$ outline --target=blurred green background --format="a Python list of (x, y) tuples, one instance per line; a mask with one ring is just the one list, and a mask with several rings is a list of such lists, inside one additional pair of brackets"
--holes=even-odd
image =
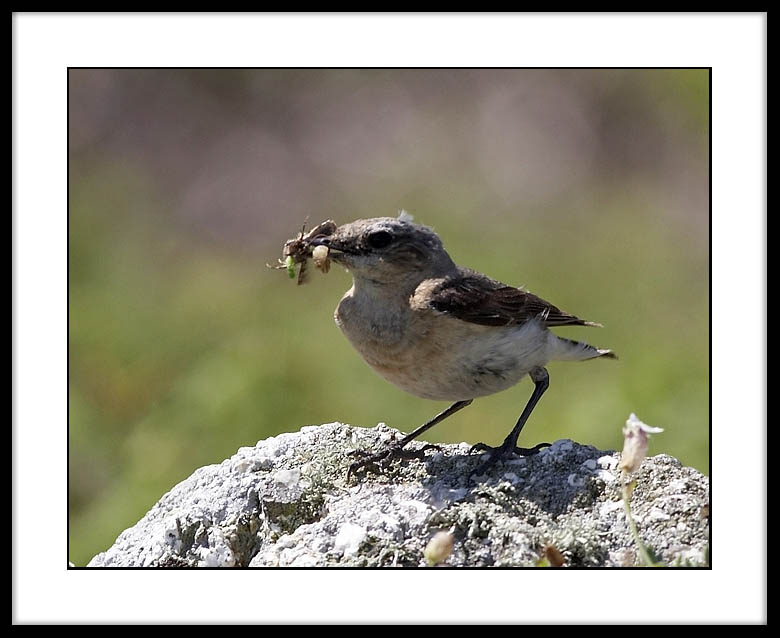
[[(512, 285), (522, 285), (565, 310), (605, 325), (604, 329), (568, 328), (556, 332), (616, 350), (621, 360), (550, 364), (551, 386), (522, 434), (521, 446), (564, 437), (608, 449), (622, 448), (621, 428), (630, 412), (666, 432), (651, 439), (651, 454), (664, 452), (709, 473), (709, 213), (709, 73), (705, 70), (291, 70), (80, 70), (69, 73), (69, 559), (81, 566), (135, 522), (168, 490), (200, 466), (220, 462), (240, 448), (272, 435), (335, 420), (368, 427), (382, 421), (408, 432), (447, 405), (405, 394), (370, 371), (334, 325), (331, 313), (352, 279), (337, 266), (325, 277), (312, 269), (309, 285), (298, 287), (283, 272), (266, 269), (308, 215), (311, 222), (391, 215), (402, 207), (439, 232), (454, 260)], [(500, 443), (532, 392), (527, 379), (513, 389), (481, 400), (429, 432), (428, 441)]]

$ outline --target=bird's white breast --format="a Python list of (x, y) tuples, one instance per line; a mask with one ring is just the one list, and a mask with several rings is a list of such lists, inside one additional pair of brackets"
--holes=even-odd
[(369, 296), (358, 293), (353, 287), (342, 299), (335, 313), (335, 320), (347, 338), (370, 366), (383, 377), (397, 386), (413, 394), (424, 398), (453, 401), (470, 399), (495, 393), (513, 386), (534, 367), (544, 365), (549, 361), (548, 332), (541, 324), (533, 321), (522, 326), (484, 326), (463, 321), (429, 309), (411, 308), (407, 299), (389, 305), (385, 299), (381, 305)]

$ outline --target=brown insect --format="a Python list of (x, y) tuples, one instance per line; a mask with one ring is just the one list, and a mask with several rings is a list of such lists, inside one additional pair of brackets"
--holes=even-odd
[[(326, 247), (311, 247), (310, 241), (316, 237), (327, 236), (333, 234), (337, 227), (336, 223), (332, 220), (327, 220), (319, 224), (306, 233), (305, 229), (308, 217), (304, 222), (300, 232), (296, 237), (286, 241), (283, 250), (283, 259), (278, 260), (278, 265), (274, 266), (267, 264), (268, 267), (276, 269), (287, 269), (290, 278), (295, 278), (295, 264), (301, 264), (298, 273), (298, 285), (305, 283), (307, 279), (307, 264), (309, 258), (314, 258), (315, 266), (325, 274), (329, 268), (328, 252)], [(325, 252), (319, 249), (325, 248)], [(316, 250), (316, 255), (312, 254)]]

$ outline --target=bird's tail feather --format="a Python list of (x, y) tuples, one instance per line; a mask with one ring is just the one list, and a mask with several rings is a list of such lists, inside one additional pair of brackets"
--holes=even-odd
[(617, 355), (608, 349), (597, 348), (586, 343), (553, 335), (552, 345), (553, 347), (552, 359), (559, 360), (568, 360), (572, 361), (581, 360), (585, 360), (602, 357), (613, 359), (618, 359)]

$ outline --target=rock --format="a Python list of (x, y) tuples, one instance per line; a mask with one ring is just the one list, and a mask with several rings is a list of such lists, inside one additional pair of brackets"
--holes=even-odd
[[(166, 494), (135, 526), (123, 532), (110, 549), (94, 557), (88, 566), (307, 566), (426, 566), (424, 551), (437, 531), (451, 532), (453, 548), (442, 566), (536, 566), (549, 545), (562, 554), (565, 566), (622, 566), (639, 564), (636, 549), (622, 506), (618, 454), (562, 439), (533, 457), (511, 459), (493, 466), (485, 476), (468, 478), (482, 456), (468, 454), (468, 444), (441, 445), (437, 451), (428, 450), (424, 459), (395, 461), (379, 475), (370, 472), (345, 480), (353, 449), (376, 450), (400, 434), (382, 424), (370, 430), (332, 422), (273, 437), (242, 449), (221, 464), (203, 467)], [(631, 505), (643, 542), (667, 565), (707, 565), (709, 552), (709, 479), (667, 455), (646, 458), (637, 474)], [(425, 443), (413, 442), (409, 449), (421, 449)]]

